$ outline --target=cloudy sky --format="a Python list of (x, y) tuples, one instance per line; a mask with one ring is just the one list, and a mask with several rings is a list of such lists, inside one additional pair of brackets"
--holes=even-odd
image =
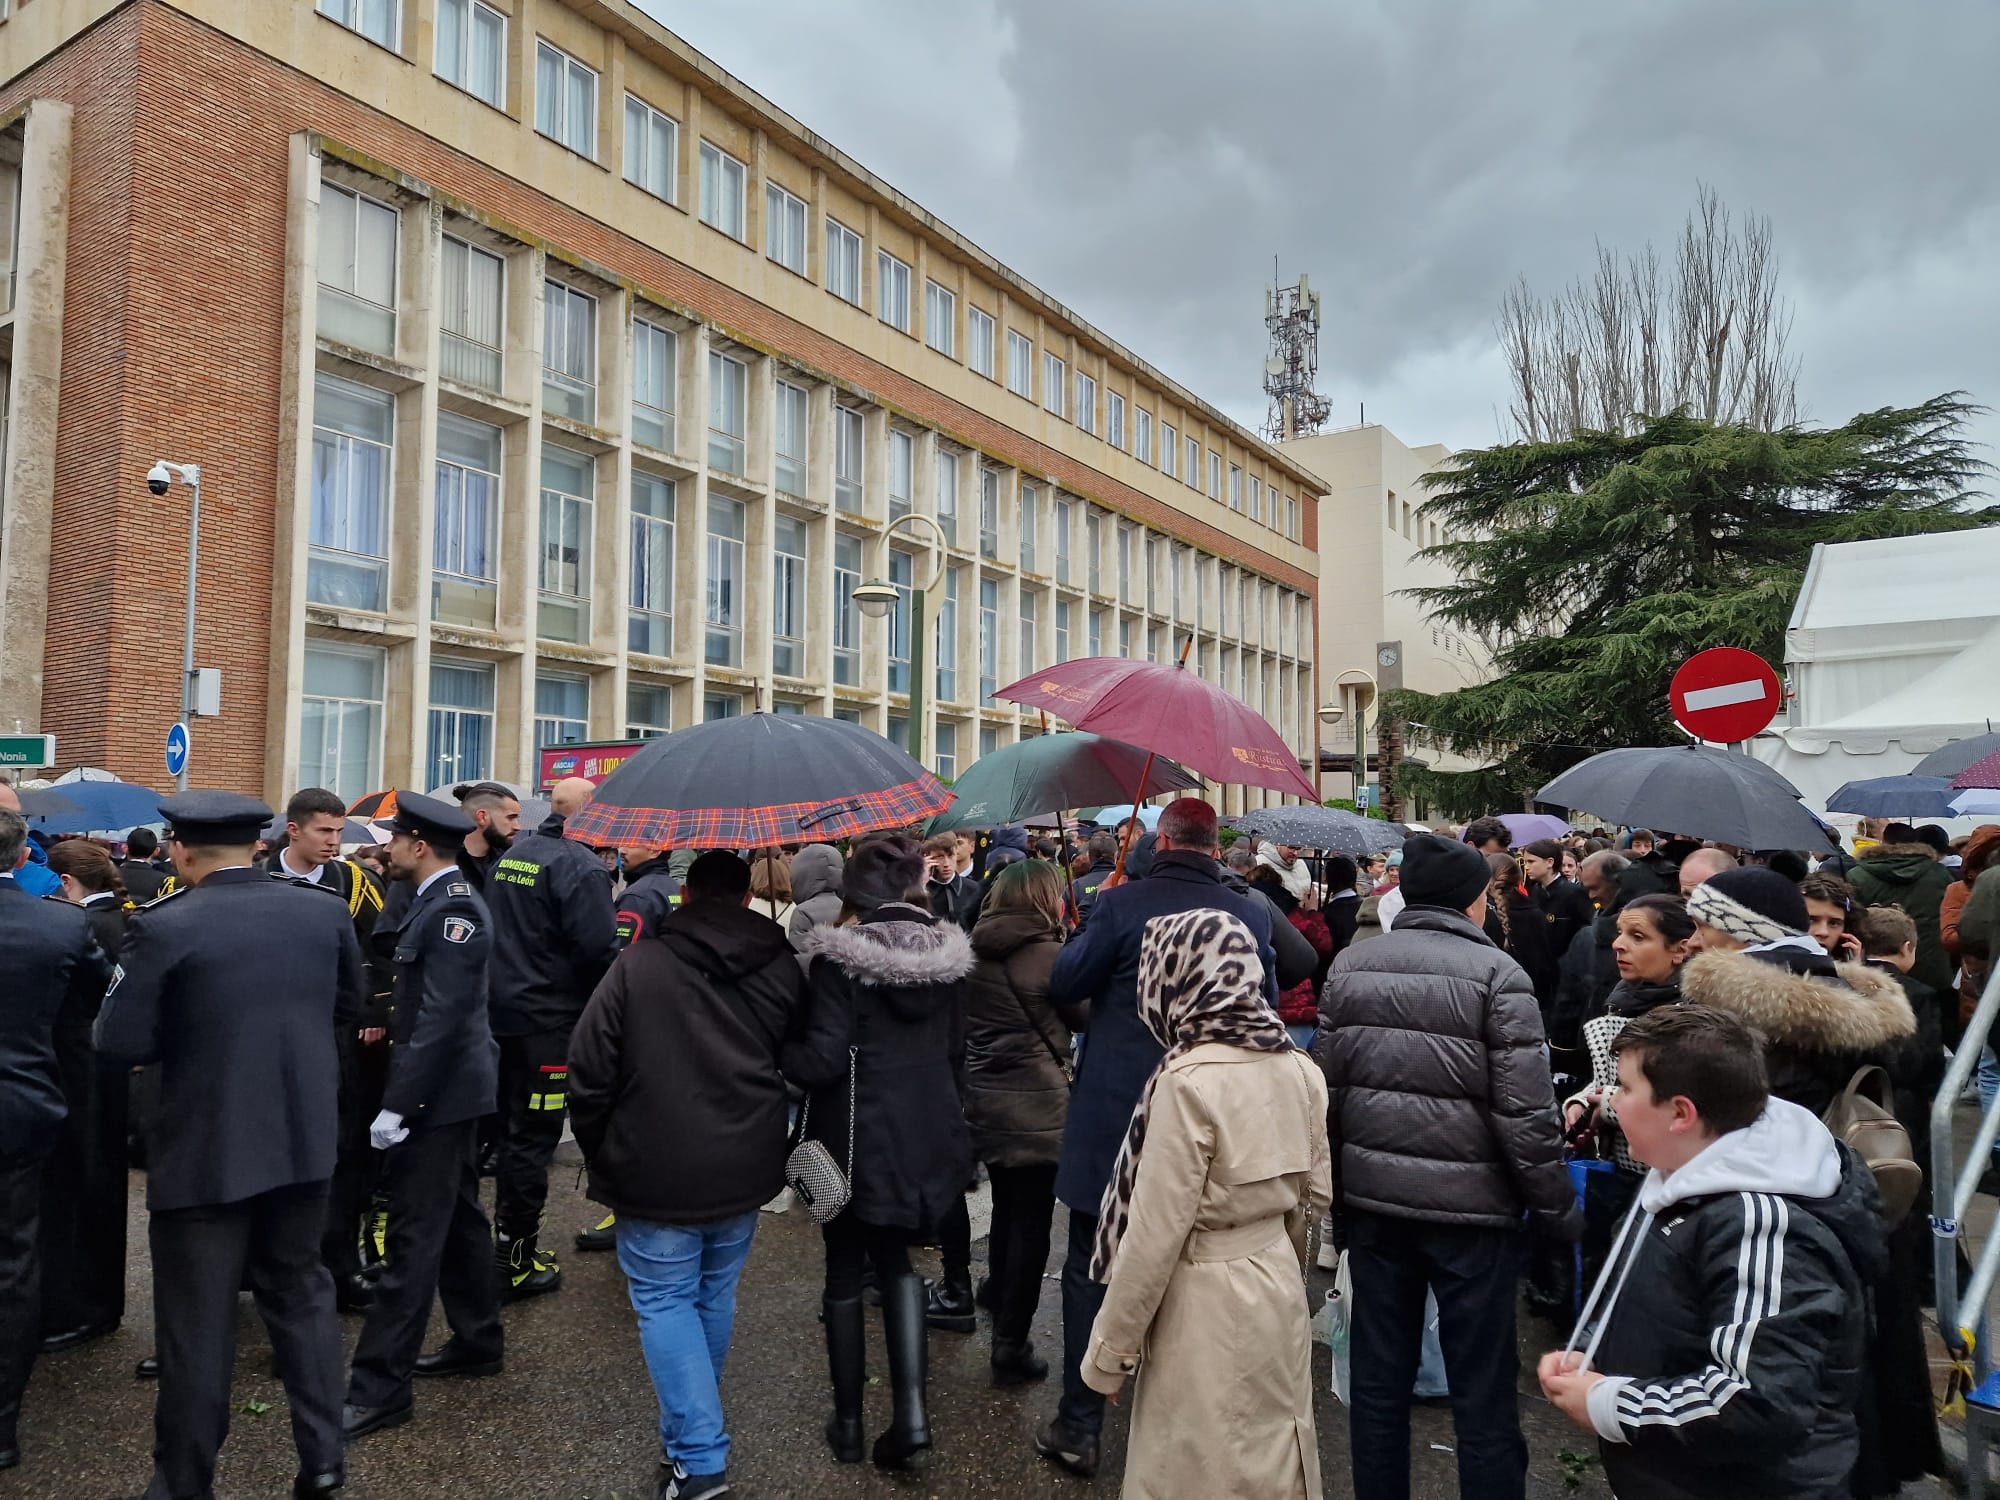
[[(1595, 244), (1669, 247), (1702, 181), (1716, 186), (1731, 209), (1768, 215), (1781, 256), (1808, 419), (1837, 424), (1857, 411), (1959, 389), (2000, 405), (2000, 94), (1990, 70), (2000, 51), (2000, 7), (1989, 0), (1675, 0), (1651, 5), (1378, 0), (639, 0), (668, 27), (1109, 334), (1246, 422), (1261, 423), (1262, 297), (1276, 256), (1287, 282), (1305, 269), (1325, 298), (1320, 382), (1340, 425), (1366, 411), (1411, 443), (1486, 444), (1499, 437), (1509, 392), (1492, 333), (1496, 303), (1518, 274), (1552, 292), (1591, 263)], [(2000, 418), (1985, 418), (1976, 436), (2000, 445)]]

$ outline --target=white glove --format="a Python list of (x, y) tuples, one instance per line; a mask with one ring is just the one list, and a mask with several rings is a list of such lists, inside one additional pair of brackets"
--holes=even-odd
[(402, 1123), (403, 1117), (399, 1114), (383, 1109), (372, 1123), (369, 1130), (372, 1147), (379, 1150), (385, 1150), (400, 1143), (408, 1137), (409, 1131)]

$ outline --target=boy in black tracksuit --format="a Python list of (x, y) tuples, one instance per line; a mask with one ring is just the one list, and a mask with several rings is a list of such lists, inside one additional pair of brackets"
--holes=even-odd
[(1608, 1480), (1620, 1500), (1684, 1500), (1780, 1495), (1796, 1500), (1844, 1498), (1861, 1447), (1857, 1417), (1868, 1359), (1865, 1289), (1887, 1265), (1880, 1199), (1868, 1169), (1807, 1111), (1769, 1095), (1754, 1034), (1725, 1012), (1683, 1004), (1636, 1019), (1618, 1038), (1619, 1118), (1634, 1157), (1653, 1166), (1566, 1350), (1544, 1355), (1539, 1372), (1545, 1395), (1580, 1426), (1597, 1433)]

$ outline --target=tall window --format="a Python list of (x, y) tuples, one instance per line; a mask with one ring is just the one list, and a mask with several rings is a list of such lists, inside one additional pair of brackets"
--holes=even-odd
[(661, 451), (672, 451), (675, 444), (674, 420), (677, 361), (677, 340), (672, 331), (635, 317), (632, 327), (632, 434), (635, 440)]
[(1199, 489), (1201, 482), (1201, 447), (1197, 438), (1191, 435), (1185, 438), (1185, 465), (1184, 480), (1188, 487)]
[(1020, 487), (1019, 513), (1020, 567), (1023, 572), (1038, 572), (1038, 538), (1037, 527), (1038, 493), (1035, 487), (1024, 484)]
[(703, 722), (709, 722), (741, 716), (744, 702), (743, 695), (736, 693), (711, 693), (705, 695), (703, 701)]
[(1054, 508), (1055, 578), (1058, 585), (1066, 585), (1071, 581), (1070, 554), (1073, 530), (1073, 501), (1058, 497)]
[(393, 397), (322, 373), (315, 380), (312, 484), (307, 593), (309, 601), (345, 608), (375, 611), (383, 609), (394, 409)]
[(1058, 599), (1054, 606), (1055, 665), (1071, 660), (1072, 603)]
[(1019, 596), (1019, 657), (1017, 665), (1019, 674), (1024, 676), (1036, 670), (1039, 665), (1038, 628), (1038, 595), (1023, 588)]
[(775, 517), (773, 588), (773, 671), (779, 675), (798, 677), (806, 676), (805, 639), (807, 611), (807, 529), (804, 521), (785, 515)]
[(1135, 543), (1134, 529), (1128, 526), (1120, 526), (1117, 531), (1117, 580), (1119, 601), (1124, 604), (1135, 604), (1132, 583)]
[(980, 489), (979, 542), (980, 555), (984, 558), (996, 560), (998, 553), (999, 499), (999, 477), (997, 471), (981, 466), (979, 478)]
[(1262, 483), (1257, 476), (1251, 475), (1249, 479), (1249, 515), (1253, 521), (1261, 524), (1264, 518), (1263, 495)]
[(1103, 652), (1103, 642), (1106, 611), (1101, 610), (1090, 610), (1088, 618), (1088, 654), (1093, 657), (1101, 656)]
[(1142, 462), (1152, 464), (1152, 419), (1150, 414), (1144, 410), (1135, 407), (1133, 411), (1134, 427), (1133, 454)]
[(747, 387), (747, 370), (742, 362), (712, 350), (709, 356), (709, 401), (707, 461), (711, 468), (738, 475), (744, 473)]
[(805, 388), (781, 380), (776, 383), (774, 410), (774, 478), (777, 489), (802, 498), (807, 492), (809, 395)]
[(890, 428), (888, 435), (888, 518), (893, 521), (909, 514), (912, 507), (914, 440), (911, 435), (898, 429)]
[(396, 330), (397, 248), (398, 216), (393, 208), (328, 182), (321, 187), (318, 320), (321, 333), (335, 340), (386, 355), (394, 352)]
[(860, 682), (861, 612), (852, 595), (863, 580), (862, 542), (859, 537), (837, 531), (834, 542), (834, 680), (837, 685), (858, 686)]
[(950, 721), (940, 721), (935, 725), (934, 770), (939, 779), (949, 782), (956, 778), (958, 763), (958, 725)]
[(979, 309), (969, 305), (967, 314), (968, 330), (968, 366), (976, 373), (988, 379), (995, 378), (995, 323), (992, 317)]
[(979, 587), (979, 653), (980, 693), (982, 702), (991, 704), (997, 684), (998, 666), (998, 582), (990, 578), (982, 578)]
[(1208, 479), (1207, 494), (1210, 499), (1220, 499), (1221, 489), (1222, 458), (1219, 454), (1211, 450), (1208, 454)]
[(1089, 590), (1093, 593), (1102, 593), (1102, 559), (1103, 523), (1101, 513), (1091, 510), (1086, 515), (1086, 546)]
[(349, 802), (380, 786), (383, 711), (384, 651), (311, 644), (304, 651), (300, 761), (301, 784), (329, 788)]
[(442, 243), (442, 294), (439, 374), (444, 378), (493, 391), (499, 390), (502, 382), (504, 261), (499, 256), (447, 235)]
[(745, 164), (704, 139), (699, 147), (699, 217), (701, 221), (739, 241), (745, 239)]
[(498, 108), (505, 108), (506, 16), (480, 0), (439, 0), (435, 24), (434, 71), (439, 78)]
[(589, 456), (546, 443), (542, 444), (538, 632), (542, 638), (575, 643), (586, 643), (590, 638), (589, 605), (592, 551), (594, 543), (594, 462)]
[(926, 280), (926, 292), (925, 341), (930, 348), (948, 356), (955, 355), (955, 294), (933, 281)]
[(1136, 635), (1136, 621), (1128, 616), (1120, 619), (1118, 633), (1118, 653), (1121, 658), (1129, 659), (1133, 658)]
[(863, 514), (865, 505), (865, 476), (864, 459), (865, 425), (863, 413), (837, 404), (834, 409), (835, 447), (835, 508), (854, 514)]
[(1161, 554), (1162, 538), (1150, 534), (1144, 540), (1144, 585), (1145, 605), (1148, 611), (1155, 614), (1160, 613), (1162, 578)]
[(828, 215), (826, 222), (825, 272), (827, 289), (841, 299), (857, 306), (861, 305), (861, 267), (862, 237)]
[(937, 451), (936, 496), (936, 518), (948, 546), (958, 546), (958, 493), (960, 453), (941, 444)]
[(713, 494), (708, 499), (707, 532), (707, 581), (704, 654), (707, 664), (733, 668), (742, 666), (743, 584), (745, 573), (745, 505)]
[(1000, 732), (996, 726), (982, 726), (979, 732), (979, 752), (982, 757), (996, 752), (1001, 746)]
[(1076, 378), (1076, 406), (1075, 419), (1080, 429), (1086, 432), (1095, 433), (1097, 420), (1097, 384), (1094, 378), (1079, 371)]
[(1230, 508), (1239, 512), (1245, 509), (1245, 474), (1240, 466), (1232, 464), (1228, 468), (1228, 492)]
[(671, 690), (663, 685), (635, 682), (628, 683), (625, 734), (627, 739), (645, 739), (663, 736), (672, 730)]
[(495, 686), (492, 665), (433, 659), (430, 667), (425, 784), (434, 786), (447, 785), (457, 781), (484, 779), (492, 774)]
[(624, 104), (625, 134), (624, 177), (626, 181), (669, 203), (677, 200), (676, 172), (678, 153), (678, 126), (676, 121), (628, 92)]
[(673, 481), (636, 471), (632, 478), (630, 500), (630, 578), (627, 650), (661, 656), (672, 655), (677, 487)]
[(597, 100), (597, 74), (590, 68), (544, 40), (538, 39), (536, 81), (536, 130), (591, 160), (596, 158)]
[(1147, 661), (1158, 664), (1165, 660), (1165, 628), (1156, 624), (1147, 629)]
[(441, 621), (492, 629), (496, 622), (497, 574), (493, 552), (500, 505), (502, 434), (500, 428), (441, 411), (437, 420), (437, 453), (434, 488), (433, 617)]
[(1286, 495), (1284, 499), (1284, 531), (1287, 538), (1296, 541), (1300, 539), (1299, 518), (1299, 503), (1296, 496)]
[[(399, 0), (318, 0), (317, 8), (321, 14), (389, 49), (400, 51), (401, 17)], [(4, 15), (4, 8), (0, 8), (0, 15)]]
[(568, 674), (538, 673), (535, 682), (535, 742), (538, 747), (556, 744), (581, 742), (589, 738), (589, 677)]
[(546, 282), (544, 306), (544, 406), (549, 413), (588, 425), (596, 421), (596, 299), (554, 280)]
[(1065, 414), (1065, 386), (1067, 378), (1067, 368), (1065, 362), (1054, 354), (1044, 352), (1043, 398), (1045, 410), (1060, 418)]
[(1160, 449), (1163, 471), (1169, 478), (1178, 477), (1179, 463), (1178, 436), (1175, 427), (1162, 421), (1160, 428)]
[(1011, 329), (1007, 332), (1007, 364), (1006, 375), (1007, 387), (1013, 394), (1032, 400), (1032, 378), (1033, 344), (1027, 337)]
[(957, 699), (957, 637), (961, 568), (947, 568), (939, 608), (934, 646), (935, 676), (934, 696), (940, 701), (953, 701)]
[(1106, 441), (1113, 447), (1121, 450), (1125, 449), (1125, 402), (1122, 396), (1114, 392), (1106, 392)]
[(886, 250), (878, 250), (877, 313), (880, 320), (905, 333), (910, 331), (911, 300), (910, 267)]
[(774, 182), (766, 182), (766, 252), (769, 259), (802, 276), (806, 273), (806, 239), (809, 205)]
[[(888, 690), (893, 693), (908, 694), (911, 680), (910, 663), (914, 562), (912, 554), (892, 547), (889, 554), (889, 582), (897, 590), (898, 600), (891, 613), (888, 670)], [(905, 743), (905, 736), (893, 734), (889, 737), (899, 743)]]

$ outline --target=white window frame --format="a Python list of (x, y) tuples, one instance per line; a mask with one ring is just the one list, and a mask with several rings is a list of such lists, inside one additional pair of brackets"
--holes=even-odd
[(1098, 391), (1096, 379), (1078, 370), (1076, 377), (1075, 422), (1081, 431), (1093, 434), (1097, 432), (1097, 401)]
[[(768, 259), (801, 276), (807, 275), (807, 237), (810, 226), (810, 208), (806, 202), (775, 182), (766, 180), (766, 237), (765, 252)], [(789, 232), (796, 226), (796, 236)]]
[[(709, 396), (707, 420), (707, 462), (711, 469), (740, 476), (745, 473), (748, 389), (748, 369), (746, 363), (719, 350), (711, 349), (709, 359)], [(733, 389), (734, 401), (729, 400)]]
[(1046, 411), (1059, 418), (1065, 418), (1068, 369), (1065, 361), (1052, 352), (1044, 351), (1043, 366), (1043, 403)]
[(956, 310), (956, 293), (927, 277), (925, 285), (925, 341), (928, 347), (948, 357), (955, 358)]
[(1240, 513), (1245, 512), (1245, 473), (1240, 465), (1230, 464), (1228, 468), (1228, 502), (1231, 509)]
[(797, 678), (807, 676), (806, 651), (809, 614), (808, 567), (810, 540), (807, 523), (797, 517), (780, 514), (774, 517), (772, 591), (773, 673)]
[(910, 513), (914, 505), (915, 440), (912, 434), (892, 425), (887, 434), (888, 471), (886, 488), (888, 520), (895, 521)]
[[(425, 757), (427, 780), (443, 783), (486, 778), (492, 774), (496, 723), (497, 673), (492, 663), (433, 656), (426, 686), (426, 738)], [(485, 683), (485, 706), (441, 705), (436, 701), (437, 672), (458, 673)], [(482, 757), (468, 765), (457, 750), (462, 736), (463, 720), (476, 719), (484, 724), (479, 738)], [(449, 721), (451, 752), (447, 759), (439, 759), (439, 731), (447, 726), (439, 717)]]
[(1300, 540), (1300, 503), (1297, 495), (1287, 494), (1284, 498), (1285, 517), (1284, 532), (1288, 539), (1295, 541)]
[(809, 450), (810, 393), (806, 387), (784, 379), (775, 381), (773, 416), (773, 441), (774, 451), (773, 484), (780, 492), (803, 498), (807, 494)]
[[(678, 337), (675, 331), (636, 314), (633, 319), (632, 348), (632, 401), (634, 412), (632, 423), (634, 440), (646, 442), (660, 451), (673, 452), (676, 442), (676, 418), (678, 375)], [(653, 394), (651, 372), (641, 380), (640, 360), (643, 353), (653, 347), (656, 339), (663, 345), (664, 389), (659, 394), (666, 404), (645, 400), (645, 396)], [(638, 431), (642, 408), (651, 429), (644, 435)], [(659, 441), (652, 438), (656, 429)]]
[[(324, 439), (330, 440), (336, 455), (334, 482), (339, 492), (322, 495), (318, 479), (320, 467), (316, 451), (308, 525), (308, 601), (380, 612), (387, 605), (388, 557), (394, 517), (396, 412), (394, 398), (383, 391), (319, 371), (314, 381), (313, 439), (316, 450)], [(358, 393), (357, 399), (388, 416), (386, 441), (321, 423), (318, 401), (323, 385)], [(357, 451), (374, 450), (381, 480), (381, 494), (371, 497), (375, 510), (376, 548), (372, 551), (357, 543), (365, 542), (364, 514), (356, 505)], [(321, 563), (330, 579), (344, 572), (373, 579), (374, 604), (359, 604), (313, 592), (314, 560)]]
[[(506, 258), (457, 235), (444, 235), (441, 256), (447, 263), (440, 271), (440, 374), (457, 382), (498, 391), (504, 378), (504, 346), (506, 335)], [(472, 307), (472, 268), (478, 256), (494, 263), (497, 270), (494, 314), (496, 342), (489, 343), (464, 329), (450, 326), (455, 321), (470, 325), (477, 310)], [(466, 268), (462, 305), (452, 302), (447, 271), (453, 245), (463, 250)]]
[[(704, 138), (699, 145), (700, 171), (698, 217), (702, 223), (742, 243), (747, 233), (747, 166), (741, 160)], [(733, 202), (733, 213), (725, 212), (730, 205), (722, 200), (733, 179), (733, 192), (727, 195)], [(718, 190), (713, 195), (709, 190), (712, 180)]]
[[(495, 425), (441, 410), (437, 419), (440, 430), (433, 482), (433, 575), (455, 581), (497, 588), (498, 566), (497, 545), (504, 490), (504, 458), (495, 453), (495, 467), (488, 469), (445, 454), (442, 429), (451, 422), (490, 429), (504, 451), (504, 434)], [(473, 537), (465, 519), (470, 508), (466, 497), (474, 476), (489, 482), (484, 505), (483, 535)], [(477, 547), (478, 562), (468, 563), (468, 556)]]
[(835, 441), (834, 470), (835, 509), (857, 515), (866, 514), (866, 420), (863, 412), (836, 402), (833, 413)]
[[(550, 277), (544, 287), (544, 317), (543, 380), (545, 392), (549, 386), (588, 403), (588, 413), (580, 417), (566, 411), (554, 414), (594, 425), (597, 412), (600, 302), (595, 296)], [(573, 341), (570, 337), (572, 320), (584, 311), (578, 304), (587, 305), (589, 334), (587, 352), (577, 361), (583, 368), (574, 370), (566, 363), (553, 363), (549, 335), (550, 322), (559, 319), (562, 326), (563, 359), (568, 359)]]
[(1059, 494), (1055, 497), (1053, 522), (1055, 563), (1054, 576), (1058, 585), (1067, 585), (1071, 582), (1070, 553), (1074, 531), (1074, 501)]
[[(672, 655), (674, 645), (674, 608), (679, 487), (674, 480), (642, 471), (633, 473), (629, 501), (629, 582), (627, 602), (627, 649), (662, 656)], [(666, 516), (638, 506), (641, 486), (657, 487), (666, 500)], [(652, 643), (653, 627), (657, 624), (662, 638), (656, 651)]]
[(1106, 411), (1105, 440), (1112, 446), (1122, 451), (1126, 447), (1125, 426), (1126, 404), (1123, 396), (1115, 392), (1107, 392), (1105, 398)]
[[(591, 637), (590, 618), (594, 578), (596, 460), (592, 454), (544, 442), (542, 471), (537, 477), (539, 495), (535, 558), (538, 601), (576, 610), (579, 626), (574, 636), (542, 636), (587, 645)], [(562, 455), (557, 461), (580, 464), (585, 475), (580, 492), (550, 487), (548, 469), (551, 452)], [(572, 511), (575, 517), (576, 555), (572, 563), (560, 556), (560, 539), (568, 530)], [(549, 521), (552, 510), (556, 521), (556, 550), (552, 556)], [(574, 569), (574, 587), (564, 587), (562, 575), (566, 566)], [(539, 618), (535, 630), (541, 635)]]
[(1008, 390), (1025, 399), (1033, 400), (1033, 369), (1034, 347), (1031, 339), (1011, 328), (1006, 333), (1007, 362), (1006, 381)]
[(1018, 516), (1019, 568), (1024, 573), (1038, 572), (1039, 535), (1038, 530), (1039, 489), (1033, 485), (1022, 483), (1018, 487)]
[(968, 343), (967, 366), (975, 373), (991, 380), (996, 376), (995, 349), (995, 318), (974, 306), (968, 304), (967, 314), (968, 328)]
[(825, 288), (841, 300), (857, 307), (862, 306), (862, 281), (861, 272), (863, 245), (862, 236), (829, 215), (825, 218)]
[(1207, 495), (1212, 500), (1220, 500), (1222, 481), (1222, 455), (1211, 448), (1208, 452), (1208, 478)]
[[(501, 110), (506, 109), (508, 15), (481, 0), (439, 0), (438, 18), (434, 23), (433, 74), (451, 86)], [(475, 42), (479, 34), (479, 21), (483, 18), (498, 24), (498, 49), (495, 79), (497, 94), (491, 97), (474, 86), (470, 74)], [(463, 29), (458, 41), (468, 78), (453, 78), (446, 73), (440, 60), (447, 28), (443, 9), (451, 3), (463, 6)]]
[[(320, 15), (376, 44), (400, 55), (404, 19), (401, 0), (389, 0), (390, 25), (387, 36), (376, 36), (366, 29), (367, 0), (317, 0), (316, 9)], [(9, 7), (0, 4), (0, 20), (5, 18)]]
[[(544, 38), (537, 37), (535, 126), (537, 133), (593, 161), (597, 160), (598, 96), (600, 77), (597, 71)], [(590, 82), (590, 103), (580, 134), (569, 116), (569, 88), (573, 71), (587, 76)], [(563, 71), (563, 85), (551, 106), (542, 87), (542, 64), (546, 56), (559, 60)]]
[[(589, 674), (537, 671), (535, 675), (536, 709), (534, 719), (534, 739), (536, 748), (569, 743), (583, 743), (590, 738), (589, 718), (591, 682)], [(559, 684), (566, 689), (580, 687), (583, 695), (583, 713), (580, 718), (573, 713), (560, 714), (544, 712), (541, 705), (541, 690), (544, 683)]]
[(832, 553), (834, 573), (834, 683), (844, 686), (859, 686), (861, 681), (862, 613), (853, 596), (854, 589), (864, 581), (865, 548), (862, 537), (836, 529)]
[[(744, 615), (747, 610), (747, 508), (743, 502), (711, 493), (704, 519), (706, 593), (704, 603), (704, 661), (709, 664), (739, 669), (743, 661)], [(736, 522), (735, 532), (714, 530), (718, 507), (728, 507)]]
[(1184, 449), (1185, 459), (1183, 480), (1188, 487), (1199, 491), (1202, 483), (1201, 471), (1202, 448), (1198, 437), (1188, 433), (1184, 438)]
[[(626, 182), (668, 203), (677, 203), (678, 121), (631, 92), (626, 92), (624, 103), (625, 133), (623, 175)], [(656, 185), (654, 178), (658, 175), (653, 157), (658, 126), (664, 126), (665, 143), (657, 149), (664, 158), (664, 179)]]
[(911, 267), (886, 249), (878, 249), (876, 296), (879, 320), (900, 332), (909, 333), (911, 328)]
[[(625, 735), (627, 739), (646, 739), (663, 736), (672, 731), (672, 689), (670, 684), (660, 682), (628, 681), (625, 720)], [(641, 716), (634, 712), (632, 696), (636, 693), (659, 694), (662, 711), (659, 717)]]
[(1152, 429), (1152, 414), (1136, 405), (1133, 409), (1134, 429), (1133, 453), (1140, 461), (1149, 465), (1153, 464)]
[[(380, 649), (352, 647), (316, 639), (306, 641), (304, 672), (312, 672), (312, 657), (343, 658), (352, 663), (365, 663), (373, 678), (373, 697), (355, 697), (346, 693), (302, 691), (301, 776), (304, 784), (326, 786), (345, 798), (355, 798), (380, 785), (386, 706), (386, 652)], [(347, 757), (350, 711), (364, 709), (368, 723), (358, 731), (368, 739), (358, 791), (352, 783), (344, 783), (338, 770)], [(321, 705), (319, 745), (309, 770), (304, 748), (311, 734), (307, 725), (313, 715), (303, 710), (309, 705)], [(4, 0), (0, 0), (0, 18), (5, 16)]]
[(1180, 461), (1179, 446), (1179, 434), (1173, 425), (1162, 421), (1160, 425), (1160, 448), (1162, 472), (1169, 478), (1179, 478)]
[[(354, 262), (347, 270), (347, 285), (329, 277), (326, 255), (320, 255), (319, 288), (334, 293), (340, 305), (351, 305), (359, 316), (386, 325), (386, 336), (382, 343), (366, 343), (349, 337), (339, 340), (388, 355), (395, 353), (400, 273), (400, 214), (393, 205), (343, 183), (328, 181), (323, 184), (320, 211), (321, 218), (320, 241), (323, 252), (328, 242), (326, 228), (330, 215), (346, 215), (349, 222), (349, 243), (355, 247)], [(390, 230), (387, 301), (373, 294), (380, 286), (364, 290), (360, 287), (362, 226), (372, 210), (376, 223), (387, 214)]]

